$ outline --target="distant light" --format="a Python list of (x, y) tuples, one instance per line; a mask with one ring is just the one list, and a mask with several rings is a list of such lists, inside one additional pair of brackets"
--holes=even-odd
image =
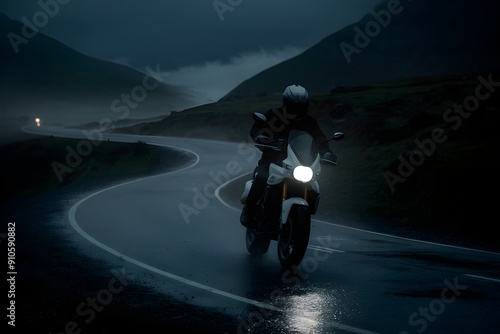
[(41, 122), (40, 118), (36, 118), (35, 121), (37, 125), (37, 127), (40, 127), (41, 123), (39, 122)]

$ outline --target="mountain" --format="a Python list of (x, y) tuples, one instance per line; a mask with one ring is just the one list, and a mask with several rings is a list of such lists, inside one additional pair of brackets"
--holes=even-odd
[[(91, 122), (98, 122), (106, 117), (114, 121), (120, 118), (121, 122), (168, 115), (171, 111), (179, 110), (196, 105), (197, 97), (182, 88), (164, 84), (155, 72), (161, 72), (161, 65), (151, 64), (150, 69), (142, 72), (123, 65), (113, 63), (86, 56), (39, 32), (36, 35), (22, 24), (0, 13), (0, 96), (3, 122), (1, 127), (19, 129), (20, 125), (39, 116), (45, 124), (79, 125)], [(8, 129), (1, 128), (2, 133)]]
[(466, 74), (498, 69), (500, 56), (500, 20), (496, 17), (500, 11), (500, 3), (495, 0), (460, 0), (451, 2), (447, 0), (397, 0), (384, 1), (360, 21), (332, 34), (301, 54), (266, 70), (243, 82), (226, 95), (222, 100), (245, 96), (258, 96), (279, 94), (290, 83), (301, 83), (313, 93), (325, 93), (336, 87), (342, 86), (346, 87), (421, 76), (432, 76)]
[[(327, 135), (342, 130), (347, 135), (342, 142), (330, 142), (330, 149), (339, 156), (337, 168), (323, 168), (320, 182), (322, 191), (320, 214), (350, 226), (420, 239), (442, 241), (481, 248), (485, 242), (497, 247), (499, 243), (490, 218), (495, 215), (496, 197), (491, 195), (491, 185), (498, 184), (500, 164), (494, 159), (500, 114), (499, 22), (495, 17), (500, 11), (495, 1), (401, 0), (403, 9), (393, 15), (391, 21), (357, 53), (353, 53), (349, 64), (338, 45), (354, 44), (357, 31), (374, 25), (372, 15), (328, 37), (302, 54), (260, 73), (241, 84), (220, 101), (174, 113), (160, 121), (137, 125), (120, 131), (137, 134), (193, 137), (235, 141), (240, 144), (234, 158), (241, 158), (252, 144), (249, 134), (253, 112), (262, 112), (281, 103), (279, 95), (287, 84), (294, 82), (304, 84), (312, 93), (309, 111)], [(226, 199), (238, 205), (237, 201), (247, 179), (241, 178), (226, 188)], [(376, 7), (375, 13), (385, 13), (388, 4), (399, 3), (393, 0)], [(389, 7), (395, 13), (401, 7)]]

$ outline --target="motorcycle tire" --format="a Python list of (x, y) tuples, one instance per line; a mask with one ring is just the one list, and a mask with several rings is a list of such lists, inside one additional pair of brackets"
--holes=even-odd
[(257, 234), (253, 228), (246, 228), (246, 246), (249, 253), (256, 256), (261, 256), (267, 253), (269, 248), (271, 239), (269, 235), (265, 234)]
[(279, 233), (277, 250), (279, 260), (283, 268), (290, 268), (294, 266), (298, 266), (302, 260), (306, 252), (309, 241), (311, 224), (311, 218), (308, 206), (294, 205), (291, 210), (286, 223), (282, 225)]

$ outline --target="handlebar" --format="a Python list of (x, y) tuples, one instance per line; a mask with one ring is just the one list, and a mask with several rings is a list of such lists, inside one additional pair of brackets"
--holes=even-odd
[(267, 149), (271, 149), (275, 151), (282, 151), (282, 148), (278, 147), (278, 146), (263, 144), (255, 143), (254, 145), (258, 148)]
[(335, 166), (337, 166), (337, 162), (336, 161), (328, 160), (330, 159), (325, 159), (321, 158), (320, 161), (320, 163), (329, 164)]
[[(262, 144), (257, 143), (253, 144), (258, 148), (263, 149), (270, 149), (275, 151), (279, 151), (279, 152), (283, 151), (283, 148), (278, 146), (272, 145)], [(335, 166), (337, 166), (337, 162), (334, 160), (326, 158), (321, 157), (320, 159), (320, 163), (327, 164)]]

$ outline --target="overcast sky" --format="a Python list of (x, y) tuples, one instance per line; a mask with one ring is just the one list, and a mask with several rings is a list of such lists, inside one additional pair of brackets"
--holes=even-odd
[(296, 55), (315, 44), (328, 35), (358, 20), (381, 0), (135, 0), (56, 0), (67, 3), (54, 8), (55, 0), (1, 0), (0, 11), (14, 19), (21, 20), (24, 16), (31, 21), (42, 8), (41, 3), (53, 4), (47, 7), (54, 13), (40, 31), (87, 55), (128, 65), (141, 70), (148, 66), (160, 65), (162, 70), (171, 73), (165, 78), (168, 83), (186, 86), (202, 91), (207, 99), (217, 100), (239, 83), (264, 69)]

